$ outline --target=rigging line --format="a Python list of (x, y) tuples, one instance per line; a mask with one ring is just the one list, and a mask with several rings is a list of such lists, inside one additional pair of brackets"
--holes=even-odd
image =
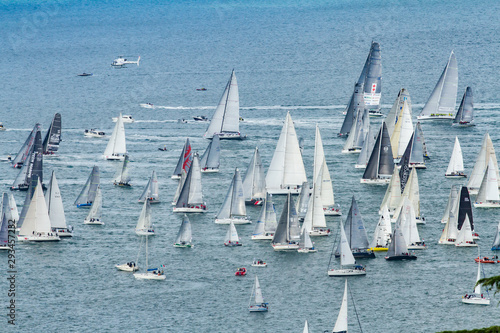
[(363, 332), (359, 318), (357, 310), (355, 305), (354, 298), (353, 298), (351, 289), (348, 283), (348, 288), (351, 298), (352, 302), (355, 312), (358, 323), (361, 333), (363, 333)]

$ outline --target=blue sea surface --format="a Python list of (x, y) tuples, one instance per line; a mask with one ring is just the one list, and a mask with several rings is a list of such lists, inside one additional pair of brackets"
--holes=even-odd
[[(499, 324), (498, 294), (487, 308), (461, 304), (461, 296), (474, 290), (477, 249), (437, 245), (443, 226), (440, 222), (452, 184), (463, 182), (444, 178), (456, 135), (462, 144), (466, 174), (471, 172), (485, 132), (489, 132), (496, 149), (500, 149), (498, 83), (500, 44), (500, 2), (492, 0), (474, 1), (272, 1), (47, 1), (0, 1), (0, 120), (8, 130), (0, 133), (0, 157), (16, 154), (36, 122), (41, 122), (44, 135), (55, 112), (62, 114), (63, 139), (57, 156), (44, 158), (45, 180), (55, 169), (62, 194), (68, 223), (75, 227), (75, 237), (55, 243), (16, 244), (16, 330), (26, 332), (142, 332), (301, 332), (306, 319), (312, 332), (332, 331), (344, 291), (344, 279), (329, 278), (326, 273), (340, 221), (345, 220), (353, 194), (356, 198), (370, 238), (373, 234), (385, 187), (359, 184), (363, 170), (353, 169), (357, 156), (340, 154), (345, 139), (336, 137), (343, 120), (343, 113), (373, 40), (382, 44), (382, 112), (386, 115), (401, 88), (408, 88), (412, 98), (414, 122), (436, 83), (453, 49), (459, 69), (458, 105), (467, 85), (473, 88), (477, 127), (456, 129), (448, 122), (426, 122), (421, 124), (431, 157), (425, 170), (418, 170), (422, 212), (428, 224), (419, 226), (420, 235), (428, 245), (415, 262), (387, 262), (379, 252), (373, 260), (360, 260), (367, 268), (367, 276), (349, 278), (349, 332), (360, 332), (356, 312), (364, 332), (429, 332), (486, 327)], [(287, 111), (291, 112), (299, 137), (305, 138), (304, 163), (311, 182), (315, 126), (319, 123), (336, 198), (344, 213), (343, 217), (326, 217), (333, 236), (312, 239), (319, 250), (316, 254), (275, 253), (268, 242), (249, 239), (255, 224), (236, 226), (244, 246), (230, 249), (222, 246), (227, 227), (213, 223), (236, 167), (244, 171), (257, 145), (267, 170)], [(193, 228), (194, 249), (179, 249), (172, 246), (183, 216), (172, 212), (171, 203), (178, 182), (170, 179), (186, 137), (190, 138), (194, 150), (201, 154), (209, 142), (201, 138), (208, 124), (191, 120), (196, 115), (211, 117), (233, 68), (238, 80), (242, 118), (239, 129), (250, 138), (240, 142), (222, 141), (221, 173), (202, 175), (203, 191), (209, 213), (189, 215)], [(137, 201), (153, 169), (158, 173), (162, 204), (152, 206), (156, 235), (149, 239), (149, 265), (166, 265), (166, 281), (138, 281), (129, 273), (116, 270), (114, 265), (137, 259), (141, 239), (133, 232), (142, 207)], [(135, 117), (135, 123), (126, 125), (127, 148), (131, 157), (132, 188), (118, 188), (111, 183), (119, 164), (101, 158), (114, 125), (111, 119), (121, 113)], [(82, 225), (88, 210), (76, 208), (73, 203), (95, 164), (101, 169), (104, 226)], [(495, 209), (474, 209), (474, 220), (482, 253), (488, 256), (500, 215)], [(14, 330), (7, 323), (7, 253), (0, 254), (0, 332)], [(270, 309), (268, 313), (249, 313), (247, 307), (256, 273)], [(0, 183), (7, 192), (19, 170), (0, 162)], [(140, 65), (119, 69), (109, 66), (119, 55), (134, 60), (141, 55)], [(83, 131), (94, 127), (106, 132), (107, 139), (84, 138)], [(487, 276), (500, 275), (499, 264), (483, 267)], [(249, 267), (254, 257), (267, 261), (268, 268)], [(235, 270), (243, 265), (249, 270), (247, 277), (234, 277)], [(247, 207), (249, 218), (256, 221), (261, 208)], [(277, 214), (281, 214), (284, 197), (275, 196)], [(23, 204), (25, 192), (13, 192), (19, 206)], [(377, 129), (382, 119), (372, 119), (372, 129)], [(154, 108), (142, 108), (140, 103), (154, 103)], [(140, 254), (139, 265), (145, 266), (144, 252)], [(76, 76), (82, 72), (93, 73), (89, 78)], [(168, 151), (157, 150), (166, 144)]]

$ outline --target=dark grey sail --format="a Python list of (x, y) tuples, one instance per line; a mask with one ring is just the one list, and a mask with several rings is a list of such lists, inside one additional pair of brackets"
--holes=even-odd
[(31, 180), (33, 174), (37, 175), (41, 183), (43, 182), (43, 158), (41, 136), (41, 131), (36, 131), (35, 138), (30, 153), (27, 158), (24, 162), (18, 176), (16, 178), (11, 188), (13, 190), (28, 190)]
[(367, 166), (363, 175), (363, 179), (372, 179), (391, 178), (394, 167), (394, 162), (392, 154), (392, 149), (389, 136), (385, 122), (384, 121), (380, 129), (373, 149)]
[(419, 134), (419, 133), (416, 126), (411, 139), (410, 141), (411, 145), (410, 165), (415, 164), (423, 164), (424, 162), (423, 147), (423, 142), (422, 138)]
[(287, 198), (284, 205), (283, 210), (281, 215), (277, 226), (276, 231), (272, 240), (272, 244), (280, 244), (287, 243), (291, 240), (289, 232), (289, 218), (291, 206), (291, 196), (288, 192)]
[(356, 117), (357, 110), (362, 107), (364, 108), (363, 92), (362, 89), (363, 85), (359, 83), (355, 83), (354, 90), (349, 103), (346, 109), (346, 114), (340, 131), (337, 136), (348, 136)]
[(201, 158), (200, 165), (201, 163), (201, 170), (212, 170), (219, 169), (220, 161), (220, 142), (219, 135), (215, 134), (213, 137), (204, 153)]
[(423, 156), (426, 159), (430, 159), (430, 155), (429, 155), (427, 147), (425, 141), (424, 135), (421, 126), (420, 122), (417, 122), (416, 128), (417, 128), (418, 135), (421, 139), (422, 142)]
[(187, 173), (188, 172), (190, 168), (192, 163), (193, 157), (192, 151), (190, 143), (189, 138), (187, 138), (185, 144), (181, 153), (177, 164), (173, 173), (173, 177), (175, 177), (180, 178), (181, 174), (182, 169), (183, 170)]
[(94, 166), (82, 190), (79, 195), (75, 201), (75, 205), (78, 207), (86, 207), (86, 206), (90, 207), (94, 201), (97, 193), (97, 189), (100, 183), (100, 175), (98, 166)]
[(460, 194), (459, 202), (458, 221), (458, 230), (461, 230), (463, 224), (465, 220), (466, 215), (468, 216), (471, 227), (471, 230), (474, 231), (474, 226), (472, 212), (472, 207), (469, 192), (466, 186), (462, 186)]
[(458, 124), (471, 124), (473, 121), (473, 95), (472, 88), (468, 86), (464, 94), (456, 116), (453, 121), (453, 123)]
[(20, 168), (31, 153), (33, 145), (35, 141), (35, 137), (37, 132), (41, 131), (40, 125), (38, 122), (34, 127), (30, 134), (17, 154), (12, 161), (12, 166), (16, 168)]
[(405, 188), (408, 181), (411, 170), (410, 168), (411, 146), (415, 133), (413, 133), (408, 145), (407, 146), (404, 153), (401, 158), (398, 165), (400, 166), (399, 174), (400, 178), (401, 192), (402, 194)]
[[(353, 195), (350, 209), (344, 225), (346, 236), (354, 256), (358, 258), (361, 257), (374, 258), (375, 256), (372, 251), (368, 251), (369, 247), (369, 243), (367, 235), (361, 215), (354, 196)], [(339, 252), (340, 248), (340, 242), (335, 253), (336, 257), (340, 256)]]
[(361, 111), (357, 114), (362, 115), (361, 118), (360, 124), (353, 142), (353, 148), (356, 149), (362, 149), (364, 142), (365, 141), (369, 131), (370, 125), (369, 109), (365, 109), (363, 110), (358, 110)]
[(58, 151), (59, 145), (61, 141), (61, 130), (62, 126), (61, 115), (58, 113), (56, 113), (49, 128), (45, 137), (43, 141), (43, 154), (47, 155), (56, 153)]
[(380, 44), (372, 41), (369, 57), (369, 66), (366, 75), (364, 83), (364, 98), (365, 106), (367, 109), (379, 111), (380, 109), (381, 85), (382, 68), (381, 61), (381, 55)]

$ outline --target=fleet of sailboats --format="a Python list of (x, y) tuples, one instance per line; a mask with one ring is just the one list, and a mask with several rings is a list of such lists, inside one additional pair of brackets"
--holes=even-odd
[(124, 160), (125, 156), (127, 153), (126, 144), (125, 129), (123, 121), (122, 114), (120, 113), (106, 148), (102, 157), (107, 160)]

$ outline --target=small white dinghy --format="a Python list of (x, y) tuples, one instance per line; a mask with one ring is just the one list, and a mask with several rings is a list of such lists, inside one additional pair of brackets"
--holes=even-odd
[(93, 225), (104, 225), (104, 221), (103, 223), (101, 219), (102, 211), (102, 194), (100, 188), (101, 187), (97, 187), (96, 194), (95, 198), (92, 204), (89, 212), (87, 216), (84, 220), (84, 224)]
[[(268, 303), (266, 303), (265, 304), (260, 285), (257, 275), (255, 277), (255, 281), (249, 303), (249, 311), (252, 312), (264, 312), (268, 311)], [(252, 304), (252, 300), (253, 298), (254, 302)]]
[[(135, 122), (135, 121), (131, 115), (122, 115), (122, 119), (123, 123), (131, 123)], [(118, 117), (112, 117), (112, 121), (116, 123), (118, 119)]]
[(267, 263), (265, 262), (261, 259), (254, 259), (251, 265), (253, 267), (267, 267)]
[(148, 235), (146, 235), (146, 267), (147, 271), (143, 273), (134, 273), (134, 277), (137, 279), (142, 280), (164, 280), (167, 278), (166, 277), (163, 270), (164, 266), (165, 265), (161, 265), (161, 267), (157, 268), (148, 268)]
[[(476, 281), (476, 285), (474, 289), (474, 292), (470, 294), (466, 294), (466, 295), (462, 297), (462, 302), (466, 304), (485, 305), (490, 305), (490, 299), (487, 295), (486, 298), (483, 293), (481, 291), (481, 284), (477, 284), (477, 282), (481, 279), (481, 267), (482, 267), (480, 262), (478, 262), (478, 269)], [(480, 255), (477, 256), (480, 257)]]
[(151, 206), (149, 200), (145, 200), (142, 210), (140, 215), (135, 229), (135, 233), (138, 235), (155, 235), (154, 226), (152, 222), (151, 221)]
[(458, 137), (456, 137), (454, 146), (450, 161), (445, 174), (445, 178), (465, 178), (467, 177), (464, 172), (463, 159), (462, 150), (459, 142)]
[(332, 269), (328, 271), (328, 276), (353, 276), (366, 275), (366, 269), (360, 265), (356, 265), (356, 263), (353, 255), (343, 226), (340, 226), (341, 237), (339, 250), (340, 254), (340, 267), (337, 269)]
[(105, 137), (105, 132), (95, 129), (91, 129), (89, 130), (85, 129), (84, 134), (84, 136), (88, 137), (103, 138)]

